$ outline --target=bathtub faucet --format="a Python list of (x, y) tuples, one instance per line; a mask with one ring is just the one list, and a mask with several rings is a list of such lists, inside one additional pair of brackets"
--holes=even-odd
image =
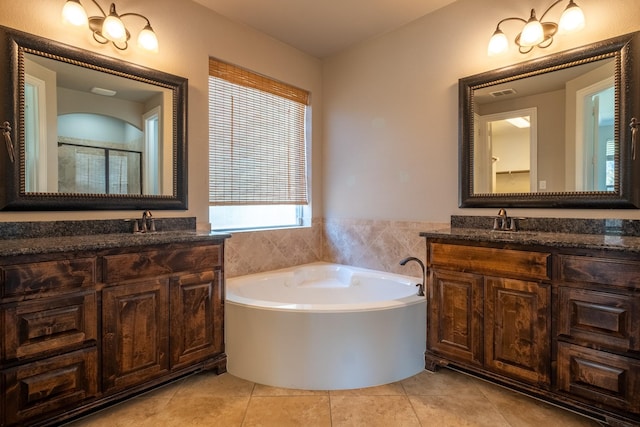
[(424, 290), (426, 282), (426, 271), (424, 263), (419, 259), (415, 257), (408, 257), (400, 261), (400, 265), (404, 266), (405, 265), (410, 261), (414, 261), (418, 263), (420, 265), (422, 272), (422, 283), (420, 283), (416, 285), (419, 289), (418, 290), (418, 296), (425, 296)]

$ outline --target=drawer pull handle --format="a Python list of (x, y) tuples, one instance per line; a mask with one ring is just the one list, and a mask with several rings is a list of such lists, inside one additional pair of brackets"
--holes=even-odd
[(637, 136), (638, 128), (640, 124), (634, 116), (631, 120), (630, 124), (631, 132), (631, 142), (632, 160), (636, 160), (636, 154)]
[(3, 133), (6, 144), (7, 152), (8, 152), (11, 163), (14, 163), (15, 159), (15, 152), (13, 144), (10, 133), (12, 129), (9, 122), (5, 121), (0, 129), (2, 129), (2, 133)]

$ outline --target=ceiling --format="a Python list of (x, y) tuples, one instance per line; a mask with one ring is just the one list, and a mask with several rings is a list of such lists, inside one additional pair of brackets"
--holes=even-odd
[(235, 22), (247, 25), (315, 57), (324, 58), (365, 40), (390, 31), (455, 1), (456, 0), (269, 0), (193, 0)]

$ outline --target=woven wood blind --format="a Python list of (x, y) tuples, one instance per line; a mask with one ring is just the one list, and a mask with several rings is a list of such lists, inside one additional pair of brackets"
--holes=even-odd
[(211, 205), (308, 204), (306, 172), (305, 114), (309, 99), (308, 92), (214, 59), (210, 59), (209, 94), (209, 201)]

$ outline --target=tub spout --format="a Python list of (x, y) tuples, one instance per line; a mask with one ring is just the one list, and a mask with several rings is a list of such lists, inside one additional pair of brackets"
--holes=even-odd
[(424, 290), (426, 282), (426, 271), (424, 263), (419, 259), (415, 257), (409, 257), (405, 258), (400, 261), (400, 265), (404, 266), (405, 265), (410, 261), (414, 261), (418, 263), (420, 265), (422, 272), (422, 283), (417, 284), (418, 290), (418, 296), (425, 296)]

